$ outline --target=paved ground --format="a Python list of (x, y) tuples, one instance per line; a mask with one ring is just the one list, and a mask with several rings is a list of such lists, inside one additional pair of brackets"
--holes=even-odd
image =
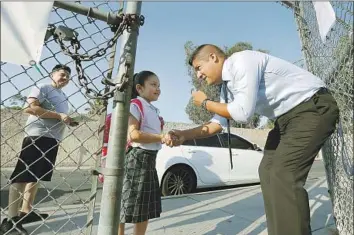
[[(206, 191), (184, 196), (163, 198), (163, 213), (160, 219), (152, 220), (148, 228), (148, 235), (209, 235), (260, 234), (267, 235), (263, 203), (260, 186), (250, 186)], [(39, 208), (50, 213), (50, 218), (44, 223), (40, 222), (25, 226), (33, 234), (47, 235), (52, 234), (66, 235), (71, 234), (86, 234), (84, 228), (87, 218), (87, 210), (81, 202), (90, 196), (90, 182), (82, 183), (82, 178), (89, 175), (87, 171), (77, 172), (70, 175), (68, 171), (63, 170), (59, 173), (66, 177), (66, 182), (57, 174), (54, 181), (46, 186), (51, 193), (51, 197), (47, 197), (47, 190), (40, 189), (38, 200), (41, 201)], [(311, 170), (306, 187), (309, 191), (312, 221), (313, 235), (329, 234), (323, 228), (333, 225), (333, 219), (331, 215), (331, 205), (328, 195), (325, 175), (322, 161), (317, 161)], [(99, 190), (94, 216), (94, 224), (92, 234), (97, 234), (97, 228), (99, 217), (100, 192)], [(1, 189), (1, 207), (6, 206), (7, 196), (7, 189)], [(127, 226), (127, 234), (132, 233), (132, 226)], [(73, 194), (69, 187), (78, 189)], [(5, 183), (4, 177), (2, 177), (1, 186)], [(59, 181), (63, 183), (57, 187)], [(56, 206), (59, 202), (61, 207)], [(2, 174), (6, 173), (2, 169)]]

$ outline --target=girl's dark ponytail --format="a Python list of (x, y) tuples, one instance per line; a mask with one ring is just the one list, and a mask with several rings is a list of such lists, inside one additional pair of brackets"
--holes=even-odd
[(136, 81), (139, 79), (137, 79), (138, 77), (138, 73), (135, 73), (133, 76), (133, 84), (132, 88), (131, 99), (137, 98), (138, 94), (139, 95), (136, 89), (136, 85), (140, 82)]

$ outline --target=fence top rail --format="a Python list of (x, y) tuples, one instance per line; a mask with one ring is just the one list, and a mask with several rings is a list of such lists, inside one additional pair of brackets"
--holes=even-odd
[(106, 22), (107, 24), (114, 25), (118, 25), (122, 21), (122, 17), (117, 13), (109, 12), (103, 12), (97, 9), (91, 7), (87, 7), (80, 4), (69, 2), (58, 1), (54, 1), (54, 6), (62, 9), (74, 12), (78, 14), (84, 15), (91, 18), (102, 21)]

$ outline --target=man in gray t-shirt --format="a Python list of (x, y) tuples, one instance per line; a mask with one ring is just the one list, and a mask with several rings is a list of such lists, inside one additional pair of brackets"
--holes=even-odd
[[(69, 110), (67, 98), (63, 91), (60, 88), (54, 87), (50, 84), (40, 84), (32, 89), (28, 97), (37, 99), (40, 104), (40, 107), (46, 110), (49, 110), (60, 114), (68, 114), (68, 110)], [(65, 129), (65, 124), (60, 119), (52, 118), (42, 118), (35, 115), (30, 114), (27, 121), (25, 129), (25, 136), (44, 136), (49, 138), (53, 138), (59, 141), (61, 140)]]
[[(13, 230), (11, 234), (27, 234), (26, 230), (22, 227), (22, 224), (34, 222), (48, 217), (48, 214), (42, 214), (34, 212), (32, 206), (38, 187), (38, 181), (51, 181), (53, 169), (58, 151), (59, 142), (62, 140), (66, 125), (74, 126), (78, 124), (72, 121), (68, 114), (69, 107), (67, 97), (61, 89), (69, 83), (70, 75), (71, 71), (69, 67), (59, 64), (54, 67), (51, 74), (52, 84), (40, 84), (33, 87), (28, 97), (24, 112), (29, 115), (25, 129), (25, 136), (23, 140), (21, 152), (15, 168), (10, 178), (11, 184), (9, 192), (9, 208), (8, 217), (16, 222), (22, 220), (16, 224), (17, 231), (11, 220), (4, 219), (0, 227), (1, 232), (4, 233)], [(18, 211), (19, 203), (23, 203), (21, 211)], [(23, 200), (18, 200), (24, 192)]]

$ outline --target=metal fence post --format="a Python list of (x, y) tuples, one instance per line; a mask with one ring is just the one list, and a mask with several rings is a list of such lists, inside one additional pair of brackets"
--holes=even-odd
[[(100, 215), (98, 229), (98, 235), (117, 235), (120, 216), (121, 195), (124, 170), (124, 161), (126, 141), (127, 135), (128, 115), (131, 95), (132, 79), (129, 79), (125, 91), (116, 91), (114, 99), (114, 108), (112, 114), (112, 118), (107, 158), (105, 172), (104, 170), (105, 179), (103, 187), (102, 196)], [(120, 62), (118, 70), (117, 81), (118, 81), (125, 76), (131, 78), (133, 74), (136, 50), (138, 33), (138, 27), (132, 27), (128, 30), (124, 31), (122, 37), (120, 53)], [(132, 2), (127, 2), (126, 14), (133, 14), (140, 15), (142, 2), (130, 1)]]
[[(97, 193), (98, 181), (98, 175), (96, 174), (92, 174), (92, 183), (89, 209), (87, 217), (87, 226), (86, 235), (90, 235), (92, 232), (93, 223), (94, 217), (95, 206)], [(100, 117), (99, 122), (98, 133), (99, 137), (98, 140), (99, 150), (100, 150), (95, 153), (96, 160), (95, 158), (95, 169), (99, 168), (101, 163), (101, 158), (102, 152), (101, 150), (103, 137), (104, 131), (105, 122), (107, 115), (107, 101), (105, 101), (104, 104), (104, 109), (102, 113), (99, 113)], [(116, 42), (112, 48), (111, 55), (109, 61), (109, 70), (107, 76), (108, 79), (112, 79), (112, 76), (116, 54), (117, 43)], [(106, 85), (105, 89), (105, 93), (109, 91), (110, 87)]]

